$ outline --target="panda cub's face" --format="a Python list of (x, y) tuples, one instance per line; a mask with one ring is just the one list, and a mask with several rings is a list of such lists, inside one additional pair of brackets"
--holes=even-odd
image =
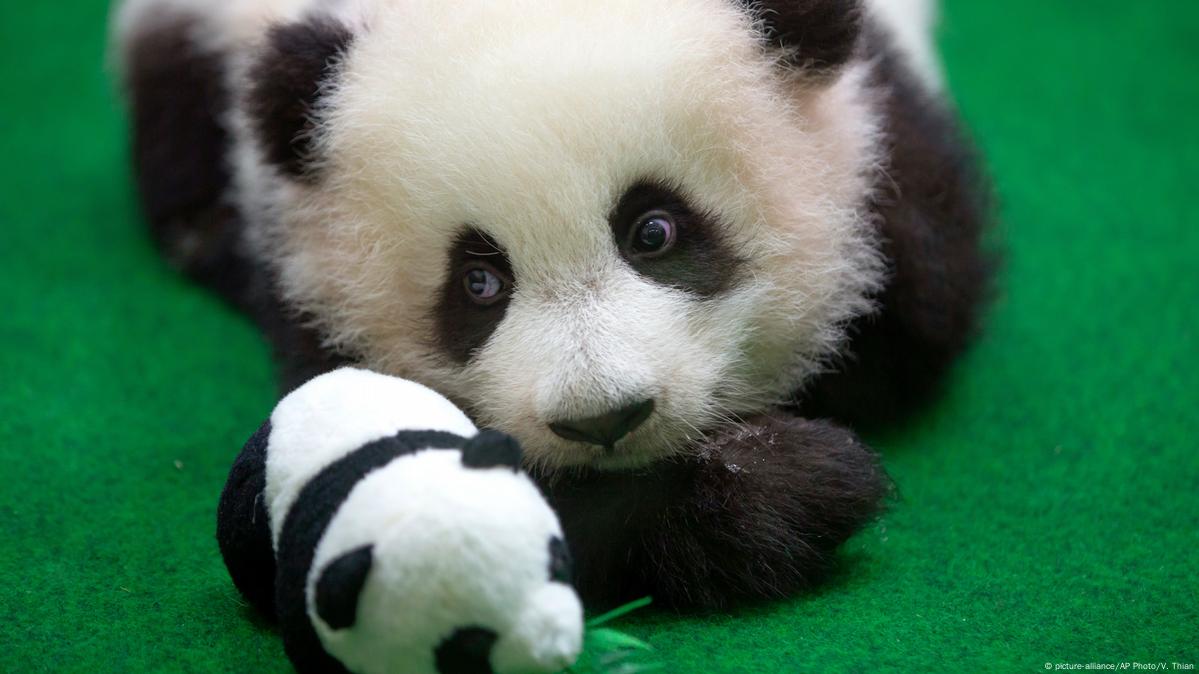
[(281, 186), (270, 241), (288, 298), (309, 311), (335, 344), (362, 357), (367, 366), (423, 382), (462, 404), (479, 424), (517, 435), (535, 467), (629, 467), (683, 451), (716, 422), (757, 410), (789, 394), (836, 348), (844, 322), (869, 307), (864, 297), (877, 281), (877, 264), (862, 212), (871, 177), (875, 132), (861, 65), (818, 74), (785, 71), (763, 45), (745, 8), (730, 0), (677, 0), (662, 3), (577, 1), (552, 3), (482, 2), (468, 11), (444, 2), (383, 3), (351, 21), (353, 37), (324, 88), (318, 111), (311, 174)]

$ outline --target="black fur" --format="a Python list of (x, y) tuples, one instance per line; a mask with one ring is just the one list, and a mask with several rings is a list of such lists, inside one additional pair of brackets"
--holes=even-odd
[(324, 86), (332, 75), (336, 61), (349, 49), (353, 35), (343, 24), (326, 17), (312, 17), (299, 22), (274, 26), (269, 32), (266, 43), (250, 71), (250, 83), (246, 106), (267, 159), (295, 178), (311, 177), (309, 161), (313, 148), (313, 114)]
[(231, 142), (222, 121), (231, 103), (225, 83), (226, 55), (201, 49), (191, 37), (201, 27), (192, 17), (178, 16), (132, 38), (126, 56), (128, 67), (125, 84), (132, 109), (132, 162), (141, 204), (154, 240), (168, 262), (192, 278), (226, 296), (237, 296), (246, 285), (251, 266), (239, 247), (241, 222), (237, 209), (224, 199), (231, 177), (226, 156)]
[(522, 459), (522, 451), (518, 442), (511, 436), (492, 430), (483, 430), (465, 442), (462, 448), (462, 464), (467, 467), (481, 469), (497, 467), (506, 467), (518, 472)]
[(305, 317), (283, 306), (265, 269), (248, 258), (241, 243), (244, 222), (227, 195), (231, 179), (228, 159), (231, 139), (222, 121), (232, 101), (225, 82), (227, 55), (200, 49), (190, 36), (202, 26), (191, 17), (181, 16), (171, 21), (164, 21), (134, 37), (127, 52), (128, 71), (125, 84), (131, 103), (134, 172), (142, 204), (154, 240), (168, 262), (191, 278), (209, 288), (238, 309), (252, 315), (273, 346), (285, 391), (316, 375), (351, 362), (349, 357), (326, 348)]
[[(731, 287), (737, 278), (742, 263), (720, 234), (722, 229), (716, 215), (695, 210), (680, 192), (656, 181), (641, 181), (627, 190), (608, 216), (616, 244), (631, 266), (640, 274), (660, 284), (682, 289), (701, 297), (711, 297)], [(628, 243), (631, 229), (642, 215), (654, 209), (671, 214), (678, 229), (674, 248), (659, 257), (640, 259), (631, 257)]]
[(217, 540), (224, 561), (234, 584), (251, 605), (264, 616), (274, 617), (275, 560), (268, 515), (264, 499), (266, 450), (271, 431), (269, 419), (250, 438), (234, 463), (221, 496), (217, 511)]
[(974, 149), (945, 103), (925, 90), (890, 46), (890, 38), (878, 29), (869, 30), (867, 44), (878, 62), (874, 80), (882, 94), (889, 160), (885, 173), (879, 175), (873, 208), (877, 215), (891, 276), (877, 300), (882, 311), (853, 323), (848, 355), (837, 371), (815, 379), (802, 397), (801, 409), (806, 415), (831, 416), (861, 428), (898, 421), (931, 399), (953, 361), (974, 338), (990, 287), (995, 258), (986, 252), (982, 239), (991, 221), (991, 194)]
[(277, 376), (282, 394), (289, 392), (317, 376), (344, 366), (355, 364), (355, 359), (324, 344), (318, 330), (310, 324), (311, 317), (288, 308), (281, 301), (264, 273), (260, 273), (247, 298), (251, 315), (271, 345), (277, 368)]
[(434, 431), (405, 432), (367, 444), (328, 466), (304, 486), (285, 518), (278, 545), (275, 605), (288, 657), (302, 674), (344, 672), (342, 665), (324, 651), (306, 613), (305, 586), (316, 549), (329, 523), (351, 491), (366, 475), (403, 455), (425, 448), (453, 448), (462, 446), (463, 438), (453, 434)]
[(831, 423), (781, 416), (751, 418), (745, 425), (726, 428), (702, 446), (699, 458), (667, 462), (637, 473), (599, 473), (547, 482), (547, 496), (558, 512), (575, 555), (576, 586), (586, 601), (607, 603), (650, 594), (663, 603), (679, 607), (720, 607), (736, 600), (783, 597), (812, 584), (829, 568), (838, 546), (879, 513), (890, 485), (875, 455), (850, 432)]
[(771, 47), (783, 49), (787, 60), (793, 66), (820, 71), (835, 69), (848, 61), (856, 49), (862, 24), (863, 11), (860, 0), (740, 0), (761, 23), (764, 38)]
[(315, 605), (318, 616), (331, 628), (337, 630), (352, 627), (355, 623), (360, 595), (373, 562), (373, 546), (366, 545), (343, 554), (328, 564), (321, 572), (315, 588)]
[(499, 636), (494, 631), (478, 627), (459, 628), (438, 646), (435, 652), (435, 665), (439, 674), (492, 674), (493, 670), (489, 660), (491, 651)]
[(438, 348), (459, 363), (468, 362), (474, 351), (482, 346), (503, 320), (508, 303), (507, 296), (489, 305), (480, 305), (473, 301), (467, 293), (463, 281), (466, 271), (473, 263), (484, 262), (494, 269), (507, 284), (515, 282), (512, 268), (506, 252), (493, 240), (478, 229), (469, 228), (459, 236), (448, 253), (447, 274), (437, 303), (433, 310)]

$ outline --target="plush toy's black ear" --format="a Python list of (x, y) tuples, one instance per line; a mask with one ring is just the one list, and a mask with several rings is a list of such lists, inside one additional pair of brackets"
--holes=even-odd
[(316, 584), (315, 603), (317, 614), (331, 628), (337, 630), (353, 627), (356, 617), (359, 597), (371, 567), (373, 558), (373, 546), (367, 545), (341, 555), (325, 567)]
[(266, 159), (294, 177), (300, 178), (306, 175), (305, 160), (310, 157), (312, 149), (312, 113), (320, 99), (323, 87), (334, 73), (337, 62), (350, 46), (353, 36), (348, 28), (334, 19), (317, 16), (294, 23), (277, 25), (270, 29), (266, 42), (253, 64), (249, 75), (250, 83), (246, 105), (254, 129), (264, 150)]
[(474, 468), (511, 467), (514, 471), (519, 469), (522, 458), (522, 451), (518, 442), (512, 437), (494, 430), (483, 430), (466, 442), (462, 449), (462, 462), (464, 466)]
[(548, 547), (550, 555), (549, 570), (549, 576), (550, 580), (568, 584), (572, 583), (573, 573), (573, 560), (566, 542), (558, 536), (552, 536), (549, 541)]
[(764, 37), (770, 47), (783, 50), (786, 62), (795, 66), (820, 72), (834, 70), (848, 61), (856, 49), (862, 25), (863, 13), (861, 0), (739, 0), (761, 24)]

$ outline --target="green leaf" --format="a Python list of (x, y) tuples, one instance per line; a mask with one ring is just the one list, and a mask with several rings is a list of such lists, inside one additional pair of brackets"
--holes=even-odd
[(589, 620), (585, 625), (589, 628), (594, 628), (619, 618), (631, 612), (652, 604), (652, 597), (645, 597), (640, 599), (630, 602)]
[(575, 664), (563, 671), (563, 674), (640, 674), (663, 669), (664, 665), (657, 663), (637, 662), (638, 658), (653, 650), (651, 645), (629, 634), (607, 627), (600, 627), (651, 603), (651, 599), (647, 597), (626, 604), (586, 622), (583, 653)]
[(586, 634), (585, 639), (586, 648), (598, 651), (606, 651), (627, 649), (628, 650), (653, 650), (649, 644), (628, 634), (608, 628), (589, 629)]
[(660, 663), (627, 663), (607, 671), (607, 674), (638, 674), (651, 671), (660, 670), (664, 668), (664, 664)]

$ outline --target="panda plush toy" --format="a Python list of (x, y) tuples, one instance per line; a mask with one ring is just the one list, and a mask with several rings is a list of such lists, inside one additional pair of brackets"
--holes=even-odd
[(712, 607), (797, 593), (818, 580), (840, 544), (880, 512), (889, 481), (855, 431), (902, 419), (931, 398), (976, 329), (991, 266), (982, 242), (989, 219), (989, 190), (948, 99), (932, 45), (933, 0), (123, 0), (114, 17), (114, 52), (130, 107), (134, 172), (151, 234), (169, 261), (252, 317), (275, 346), (284, 390), (337, 367), (352, 365), (416, 381), (453, 400), (476, 424), (517, 438), (528, 469), (558, 513), (576, 559), (576, 587), (585, 600), (626, 600), (648, 594), (667, 605)]
[(348, 367), (319, 377), (286, 396), (244, 449), (234, 465), (218, 509), (218, 541), (233, 581), (253, 606), (280, 622), (287, 654), (301, 673), (482, 674), (551, 674), (572, 664), (582, 648), (582, 606), (570, 583), (570, 558), (557, 517), (519, 466), (522, 452), (513, 438), (494, 431), (478, 432), (462, 412), (435, 392), (409, 381)]

